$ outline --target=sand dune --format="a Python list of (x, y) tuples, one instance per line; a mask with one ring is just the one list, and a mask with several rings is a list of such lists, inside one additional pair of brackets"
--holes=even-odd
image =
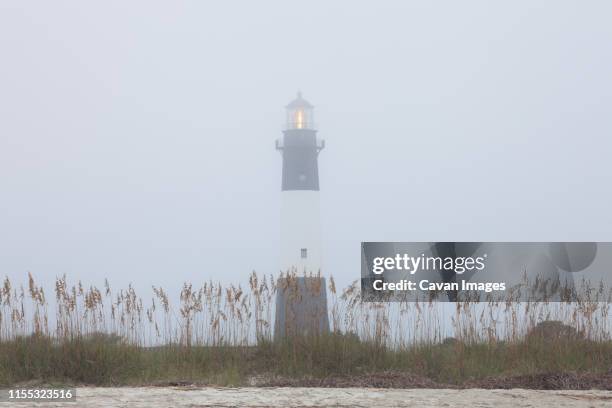
[(0, 403), (0, 407), (6, 406), (25, 407), (128, 407), (132, 408), (167, 407), (303, 407), (475, 407), (513, 408), (518, 407), (612, 407), (612, 391), (564, 391), (514, 390), (493, 390), (471, 389), (466, 390), (428, 389), (374, 389), (352, 388), (178, 388), (167, 387), (109, 388), (89, 387), (77, 389), (77, 403)]

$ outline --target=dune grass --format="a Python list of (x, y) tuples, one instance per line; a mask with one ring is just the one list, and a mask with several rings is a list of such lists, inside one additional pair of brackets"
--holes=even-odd
[(331, 334), (273, 340), (272, 306), (276, 289), (274, 277), (262, 277), (252, 274), (247, 288), (209, 283), (196, 290), (189, 284), (184, 285), (178, 307), (174, 309), (165, 291), (153, 287), (153, 299), (147, 307), (131, 287), (114, 294), (107, 282), (103, 290), (92, 287), (85, 289), (80, 282), (70, 288), (64, 277), (56, 280), (54, 301), (50, 302), (31, 276), (26, 290), (15, 287), (6, 279), (0, 292), (0, 385), (7, 386), (31, 381), (105, 385), (130, 385), (183, 382), (234, 386), (260, 384), (274, 378), (327, 378), (337, 376), (362, 376), (387, 372), (409, 373), (441, 384), (460, 385), (471, 381), (493, 377), (565, 372), (605, 374), (612, 365), (612, 343), (609, 338), (608, 319), (609, 302), (594, 301), (571, 303), (505, 304), (460, 302), (454, 305), (452, 315), (447, 316), (436, 303), (391, 304), (362, 302), (356, 283), (337, 294), (333, 279), (329, 280)]
[(380, 372), (406, 372), (427, 378), (438, 383), (460, 385), (465, 381), (498, 376), (509, 376), (542, 373), (577, 372), (606, 373), (612, 365), (612, 343), (580, 340), (550, 342), (540, 339), (531, 339), (515, 344), (503, 342), (467, 345), (462, 343), (433, 344), (395, 350), (360, 341), (352, 337), (332, 334), (310, 338), (299, 338), (277, 343), (265, 343), (254, 346), (184, 346), (178, 345), (146, 347), (97, 339), (79, 338), (57, 344), (52, 339), (39, 336), (31, 336), (0, 343), (0, 385), (10, 385), (34, 380), (78, 384), (115, 385), (130, 385), (183, 382), (235, 386), (252, 384), (253, 378), (264, 376), (270, 378), (319, 378), (358, 375)]

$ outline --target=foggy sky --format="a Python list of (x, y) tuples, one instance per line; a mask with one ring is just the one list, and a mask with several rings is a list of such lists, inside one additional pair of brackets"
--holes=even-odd
[(281, 158), (273, 143), (281, 134), (285, 106), (299, 89), (314, 106), (320, 136), (327, 141), (320, 158), (324, 274), (334, 274), (343, 285), (359, 277), (360, 241), (612, 241), (612, 196), (610, 189), (612, 141), (612, 5), (605, 1), (429, 2), (285, 1), (213, 2), (45, 2), (1, 1), (0, 6), (0, 273), (23, 282), (28, 271), (43, 283), (65, 273), (69, 279), (100, 285), (105, 276), (118, 288), (132, 282), (144, 289), (155, 283), (175, 291), (185, 280), (197, 284), (209, 279), (246, 283), (249, 272), (277, 273), (278, 265)]

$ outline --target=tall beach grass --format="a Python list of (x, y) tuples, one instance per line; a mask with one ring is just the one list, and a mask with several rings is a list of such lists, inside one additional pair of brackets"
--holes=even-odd
[(152, 287), (150, 293), (139, 295), (132, 286), (115, 291), (108, 282), (101, 288), (68, 282), (65, 277), (58, 278), (51, 292), (40, 286), (30, 274), (25, 288), (5, 279), (0, 290), (0, 384), (7, 385), (30, 381), (82, 383), (107, 385), (186, 381), (226, 385), (245, 385), (262, 378), (325, 378), (331, 376), (351, 376), (385, 372), (409, 373), (443, 383), (454, 384), (493, 376), (535, 374), (545, 372), (576, 372), (605, 373), (612, 364), (612, 344), (610, 334), (609, 300), (595, 298), (578, 302), (462, 302), (443, 304), (432, 302), (364, 302), (357, 282), (339, 291), (333, 278), (328, 279), (330, 334), (274, 340), (274, 302), (277, 290), (278, 277), (251, 273), (247, 285), (224, 285), (210, 281), (198, 287), (185, 283), (175, 305), (162, 287)]

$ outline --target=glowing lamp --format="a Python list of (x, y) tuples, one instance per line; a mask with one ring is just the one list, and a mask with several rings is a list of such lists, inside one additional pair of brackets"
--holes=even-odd
[(313, 106), (301, 96), (301, 92), (298, 92), (297, 97), (285, 107), (287, 116), (286, 125), (286, 130), (297, 129), (314, 129), (314, 121)]

